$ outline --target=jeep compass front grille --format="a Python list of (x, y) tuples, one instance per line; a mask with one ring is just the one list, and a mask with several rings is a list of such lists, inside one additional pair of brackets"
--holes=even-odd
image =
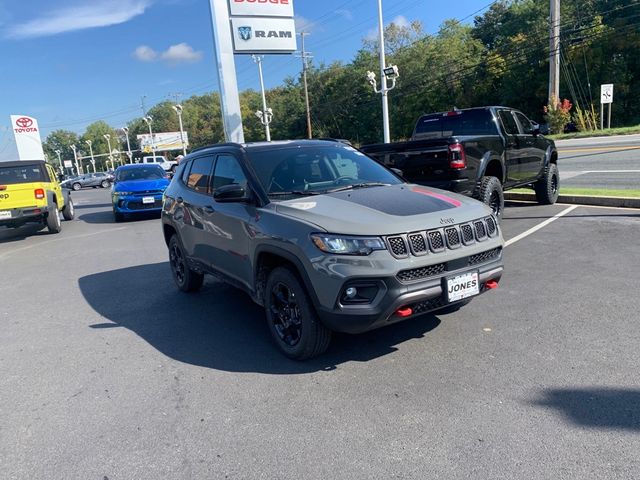
[(501, 247), (499, 247), (494, 249), (479, 253), (480, 254), (471, 255), (468, 260), (469, 266), (480, 264), (495, 259), (499, 257), (501, 253)]
[(455, 249), (473, 244), (477, 242), (482, 242), (499, 234), (498, 226), (493, 217), (487, 217), (471, 222), (449, 226), (439, 229), (395, 235), (386, 237), (387, 243), (392, 254), (398, 258), (405, 258), (411, 255), (416, 256), (421, 256), (430, 252), (435, 253), (443, 252), (448, 249)]
[(423, 267), (408, 270), (400, 271), (397, 275), (398, 279), (403, 282), (410, 282), (415, 280), (419, 280), (441, 274), (446, 270), (446, 263), (441, 263), (439, 264), (431, 265)]

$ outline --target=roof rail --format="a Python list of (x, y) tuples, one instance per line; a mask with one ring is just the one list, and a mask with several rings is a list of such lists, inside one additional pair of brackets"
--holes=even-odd
[(218, 147), (232, 146), (241, 148), (242, 146), (241, 144), (233, 142), (224, 142), (222, 143), (212, 144), (200, 147), (194, 149), (189, 152), (189, 155), (196, 152), (211, 148)]

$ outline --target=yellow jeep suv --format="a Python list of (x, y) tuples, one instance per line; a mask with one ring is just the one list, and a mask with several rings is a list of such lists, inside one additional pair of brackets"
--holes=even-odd
[(74, 218), (74, 209), (69, 190), (62, 189), (56, 177), (54, 169), (44, 161), (12, 161), (10, 162), (0, 162), (0, 226), (18, 227), (27, 223), (39, 223), (47, 227), (50, 233), (58, 233), (62, 230), (59, 214), (60, 211), (66, 221)]

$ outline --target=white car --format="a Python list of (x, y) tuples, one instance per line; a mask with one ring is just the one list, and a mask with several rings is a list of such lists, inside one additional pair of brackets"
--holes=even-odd
[(141, 163), (148, 164), (156, 164), (162, 167), (166, 171), (175, 172), (178, 162), (176, 161), (169, 161), (166, 157), (162, 156), (144, 156)]

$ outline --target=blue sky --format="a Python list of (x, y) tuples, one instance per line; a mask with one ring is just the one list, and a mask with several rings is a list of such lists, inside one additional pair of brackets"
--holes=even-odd
[[(103, 120), (117, 128), (141, 114), (141, 97), (145, 96), (147, 108), (168, 98), (171, 93), (182, 93), (182, 98), (217, 90), (209, 0), (0, 0), (0, 137), (8, 131), (11, 113), (31, 115), (38, 119), (44, 137), (54, 129), (65, 129), (82, 133), (87, 125), (97, 120)], [(312, 52), (314, 63), (351, 60), (364, 38), (375, 33), (377, 26), (377, 0), (293, 0), (297, 25), (312, 33), (306, 40), (307, 49)], [(489, 0), (456, 0), (445, 2), (433, 0), (383, 0), (385, 23), (421, 20), (427, 32), (435, 32), (442, 21), (448, 18), (461, 19), (489, 4)], [(300, 68), (300, 59), (293, 56), (272, 56), (265, 57), (264, 71), (267, 86), (276, 86), (287, 76), (296, 75)], [(260, 89), (257, 68), (248, 56), (235, 56), (239, 89)]]

